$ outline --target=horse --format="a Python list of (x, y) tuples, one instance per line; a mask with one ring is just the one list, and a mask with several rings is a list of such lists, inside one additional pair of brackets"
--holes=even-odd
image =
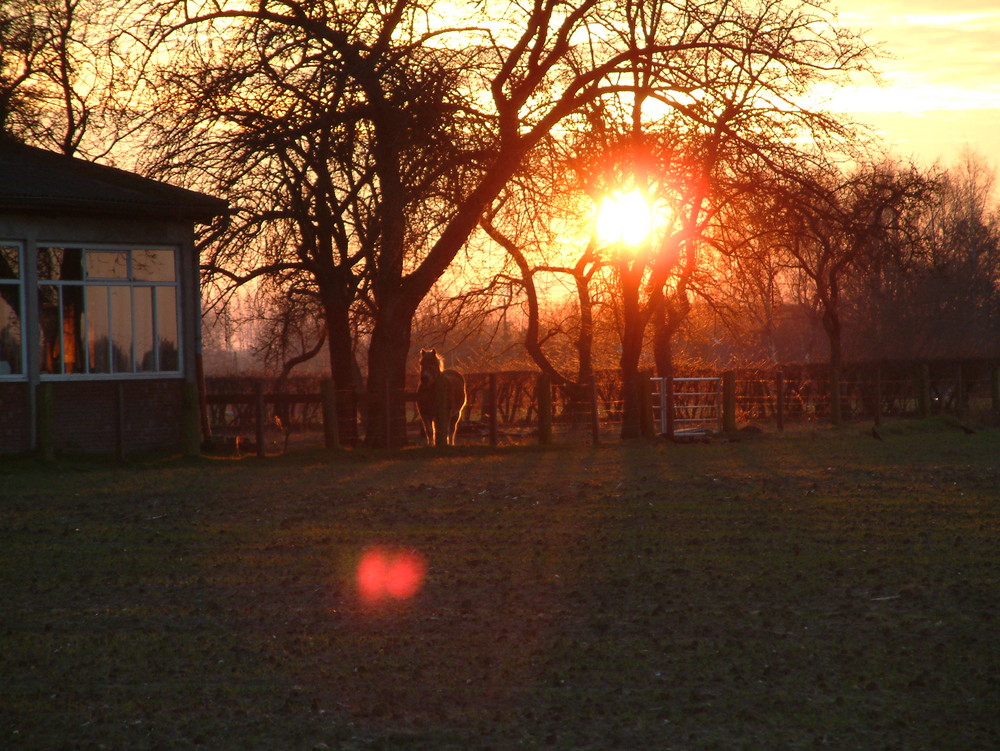
[(433, 349), (420, 349), (420, 381), (417, 392), (417, 405), (427, 443), (430, 447), (436, 444), (436, 431), (438, 411), (438, 383), (442, 382), (445, 412), (447, 416), (447, 427), (444, 441), (448, 445), (454, 445), (457, 427), (466, 404), (465, 378), (455, 369), (444, 369), (443, 358)]

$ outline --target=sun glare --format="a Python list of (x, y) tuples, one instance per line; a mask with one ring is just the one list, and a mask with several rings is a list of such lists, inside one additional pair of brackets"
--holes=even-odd
[(615, 191), (604, 198), (599, 205), (596, 218), (596, 230), (600, 241), (605, 244), (621, 244), (632, 246), (642, 243), (649, 235), (653, 224), (652, 211), (649, 201), (641, 191), (635, 189), (628, 191)]

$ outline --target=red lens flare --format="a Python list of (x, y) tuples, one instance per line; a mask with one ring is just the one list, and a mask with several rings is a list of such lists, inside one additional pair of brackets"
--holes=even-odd
[(407, 600), (416, 595), (422, 586), (426, 571), (426, 562), (418, 553), (408, 550), (393, 550), (378, 545), (367, 549), (362, 555), (357, 570), (356, 581), (360, 596), (365, 602), (373, 604), (390, 600)]

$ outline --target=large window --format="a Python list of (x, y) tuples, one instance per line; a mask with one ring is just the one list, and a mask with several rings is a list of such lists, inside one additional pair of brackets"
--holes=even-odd
[(178, 345), (178, 292), (174, 250), (157, 249), (110, 249), (67, 247), (38, 247), (38, 265), (40, 369), (43, 374), (113, 374), (178, 372), (180, 368)]
[(22, 250), (19, 245), (0, 243), (0, 377), (23, 374), (24, 349), (22, 336), (23, 298), (21, 281), (22, 259)]

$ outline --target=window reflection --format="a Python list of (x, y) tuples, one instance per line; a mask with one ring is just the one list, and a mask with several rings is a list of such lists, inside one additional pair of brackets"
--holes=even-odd
[(83, 277), (83, 250), (79, 248), (65, 248), (43, 247), (38, 249), (38, 277), (42, 280), (69, 281), (81, 281)]
[(127, 373), (133, 371), (132, 331), (132, 310), (131, 287), (117, 286), (110, 289), (111, 309), (112, 354), (114, 373)]
[(19, 261), (20, 249), (18, 246), (0, 245), (0, 280), (15, 280), (19, 279), (19, 273), (20, 265)]
[(134, 287), (133, 291), (133, 306), (134, 338), (136, 358), (136, 370), (143, 372), (156, 371), (156, 365), (154, 343), (152, 288), (148, 287)]
[(40, 357), (40, 373), (61, 373), (62, 369), (60, 313), (60, 288), (52, 285), (39, 285), (38, 293)]
[(22, 298), (19, 280), (20, 270), (20, 247), (13, 245), (0, 245), (0, 376), (21, 374), (23, 366), (22, 359)]
[(156, 291), (157, 314), (156, 318), (159, 348), (159, 370), (175, 370), (179, 369), (177, 309), (176, 297), (173, 293), (173, 288), (159, 287)]
[(137, 250), (132, 252), (133, 272), (133, 277), (136, 281), (169, 282), (175, 282), (174, 252), (170, 250)]
[(86, 292), (88, 335), (89, 373), (110, 373), (110, 337), (108, 301), (109, 288), (105, 286), (88, 286)]
[(87, 279), (128, 279), (127, 253), (123, 252), (93, 251), (88, 251), (86, 263)]
[[(178, 308), (174, 250), (113, 250), (54, 247), (38, 248), (38, 266), (39, 334), (41, 372), (51, 374), (165, 372), (180, 370)], [(0, 359), (5, 358), (7, 350), (21, 342), (19, 318), (20, 303), (4, 286), (18, 292), (21, 287), (16, 283), (3, 284), (4, 267), (13, 268), (17, 259), (5, 251), (0, 257), (0, 335)], [(19, 355), (16, 367), (21, 368)]]
[(18, 374), (22, 373), (22, 336), (20, 312), (21, 308), (20, 286), (11, 284), (2, 284), (0, 288), (0, 376)]

